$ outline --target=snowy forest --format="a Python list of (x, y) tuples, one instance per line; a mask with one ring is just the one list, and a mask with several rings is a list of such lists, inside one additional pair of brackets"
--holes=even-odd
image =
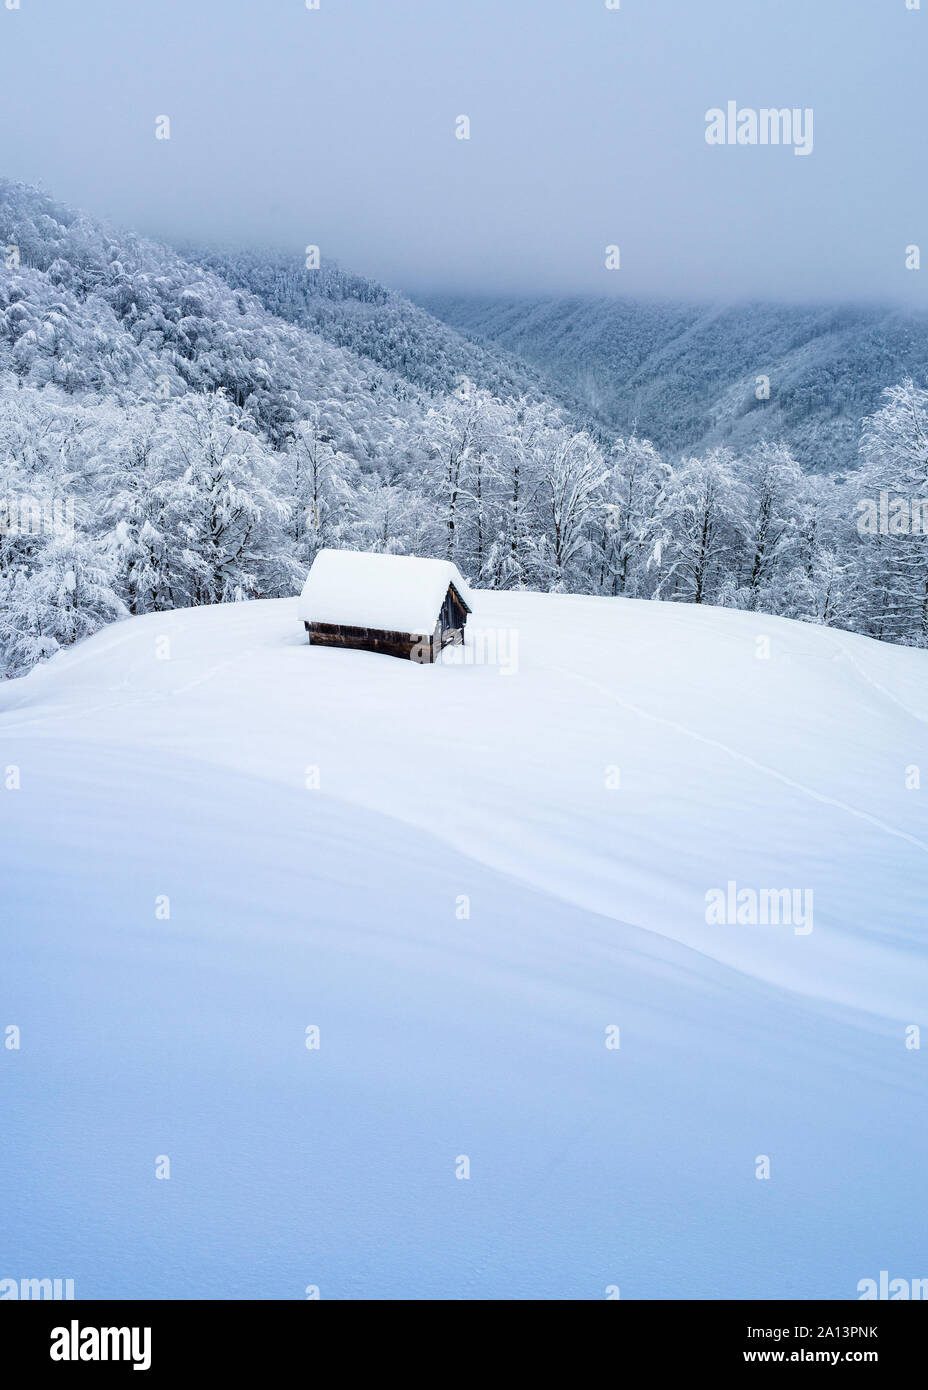
[[(502, 350), (472, 341), (391, 292), (328, 267), (305, 269), (300, 254), (286, 271), (262, 272), (259, 257), (193, 256), (106, 229), (23, 185), (0, 183), (0, 670), (9, 678), (119, 617), (187, 606), (294, 594), (319, 547), (334, 546), (451, 558), (474, 585), (720, 605), (797, 618), (908, 645), (928, 646), (928, 537), (917, 528), (918, 500), (928, 494), (928, 390), (922, 381), (901, 380), (886, 389), (880, 407), (860, 422), (858, 467), (838, 473), (806, 472), (783, 438), (762, 439), (743, 451), (724, 446), (664, 453), (636, 431), (618, 434), (567, 395), (555, 400), (539, 373)], [(294, 287), (314, 278), (317, 309), (310, 321), (293, 313)], [(888, 492), (889, 525), (861, 526)]]

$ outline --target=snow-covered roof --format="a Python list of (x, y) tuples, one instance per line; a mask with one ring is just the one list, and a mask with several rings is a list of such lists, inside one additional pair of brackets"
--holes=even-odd
[(451, 584), (470, 611), (472, 605), (470, 593), (456, 566), (448, 561), (324, 548), (316, 556), (299, 599), (299, 617), (305, 621), (426, 635), (433, 632), (448, 589)]

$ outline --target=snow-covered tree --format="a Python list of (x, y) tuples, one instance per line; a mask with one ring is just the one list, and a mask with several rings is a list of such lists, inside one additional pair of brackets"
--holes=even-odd
[(540, 470), (540, 482), (548, 524), (543, 538), (548, 559), (550, 586), (557, 590), (576, 589), (582, 585), (582, 561), (592, 558), (592, 537), (600, 531), (597, 522), (602, 510), (602, 489), (608, 475), (600, 450), (590, 436), (584, 432), (570, 434), (563, 430), (550, 433), (544, 444)]
[(601, 557), (598, 587), (605, 593), (635, 597), (645, 596), (649, 586), (649, 563), (657, 553), (658, 559), (665, 538), (661, 521), (661, 510), (671, 470), (650, 441), (634, 435), (616, 440), (610, 455), (611, 468), (607, 479), (602, 532), (599, 544)]
[(126, 609), (112, 588), (112, 572), (107, 558), (98, 545), (77, 534), (70, 538), (52, 538), (44, 547), (40, 564), (30, 571), (24, 567), (0, 579), (0, 668), (13, 675), (27, 671), (33, 664), (54, 654), (57, 650), (93, 633), (106, 623), (126, 615)]
[(188, 396), (170, 413), (174, 449), (184, 461), (183, 494), (187, 508), (179, 530), (183, 557), (193, 576), (192, 603), (211, 603), (291, 592), (300, 572), (288, 550), (283, 530), (291, 510), (275, 489), (279, 460), (260, 440), (250, 416), (220, 395)]
[(907, 380), (885, 392), (885, 405), (865, 422), (861, 440), (862, 467), (858, 476), (858, 522), (868, 571), (871, 613), (879, 635), (928, 647), (928, 390)]
[(741, 472), (747, 491), (742, 532), (745, 551), (744, 606), (750, 610), (776, 611), (782, 586), (778, 581), (796, 540), (796, 519), (797, 503), (802, 490), (802, 472), (785, 443), (762, 441), (746, 458)]
[(665, 489), (664, 521), (672, 540), (662, 563), (662, 574), (656, 590), (657, 595), (701, 604), (714, 601), (730, 563), (738, 560), (746, 528), (744, 489), (736, 479), (733, 456), (728, 449), (715, 448), (699, 458), (684, 458), (672, 472)]

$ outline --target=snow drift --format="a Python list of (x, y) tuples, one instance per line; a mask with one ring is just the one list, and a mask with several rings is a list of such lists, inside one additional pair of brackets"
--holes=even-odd
[[(477, 593), (465, 647), (434, 668), (306, 645), (294, 600), (164, 612), (115, 624), (0, 692), (0, 862), (4, 899), (0, 1025), (20, 1028), (22, 1046), (3, 1055), (5, 1216), (0, 1277), (69, 1276), (81, 1297), (325, 1297), (603, 1297), (615, 1285), (624, 1297), (857, 1297), (857, 1282), (884, 1268), (912, 1277), (926, 1273), (917, 1222), (923, 1184), (925, 1065), (913, 1042), (928, 996), (925, 766), (928, 654), (795, 623), (733, 611), (591, 598)], [(795, 890), (815, 905), (811, 931), (785, 923), (707, 922), (707, 894)], [(170, 1159), (170, 1180), (155, 1177), (158, 1157)]]

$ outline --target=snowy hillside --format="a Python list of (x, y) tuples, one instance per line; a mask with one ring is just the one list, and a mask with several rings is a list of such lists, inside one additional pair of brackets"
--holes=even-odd
[(526, 362), (496, 346), (473, 341), (395, 291), (323, 258), (318, 270), (307, 273), (299, 257), (266, 249), (222, 251), (183, 247), (187, 262), (203, 267), (237, 291), (244, 290), (278, 318), (379, 365), (428, 393), (453, 391), (464, 378), (501, 399), (526, 397), (538, 400), (546, 396), (589, 419), (591, 408), (563, 390), (555, 380), (544, 381), (540, 373)]
[[(785, 620), (712, 608), (581, 597), (477, 592), (463, 664), (422, 667), (365, 653), (307, 647), (293, 599), (160, 612), (114, 624), (0, 690), (0, 863), (4, 892), (0, 1027), (21, 1029), (21, 1049), (2, 1051), (4, 1182), (31, 1197), (5, 1214), (6, 1272), (75, 1278), (77, 1297), (306, 1297), (517, 1297), (721, 1297), (855, 1297), (858, 1281), (884, 1270), (921, 1276), (925, 1062), (905, 1041), (928, 1001), (928, 811), (912, 767), (925, 768), (928, 653)], [(791, 925), (707, 921), (707, 893), (789, 889), (798, 912)], [(170, 1158), (170, 1181), (155, 1178), (158, 1156)], [(754, 1176), (760, 1155), (770, 1158), (769, 1181)]]
[[(582, 374), (605, 366), (609, 381), (637, 403), (621, 421), (641, 427), (622, 438), (598, 425), (586, 429), (564, 404), (590, 384), (564, 373), (546, 395), (540, 377), (494, 347), (479, 347), (383, 287), (325, 263), (308, 269), (302, 254), (202, 253), (198, 264), (161, 245), (109, 228), (23, 184), (0, 183), (0, 433), (0, 680), (16, 676), (116, 618), (239, 599), (272, 599), (291, 593), (322, 547), (449, 559), (480, 588), (667, 599), (799, 618), (888, 640), (928, 648), (928, 577), (922, 531), (906, 520), (928, 506), (923, 440), (928, 429), (928, 389), (916, 331), (874, 361), (849, 329), (847, 368), (821, 390), (842, 415), (805, 472), (790, 448), (796, 418), (822, 422), (815, 411), (784, 412), (786, 377), (771, 367), (772, 396), (762, 405), (742, 389), (793, 337), (835, 344), (834, 325), (774, 316), (760, 335), (752, 311), (706, 312), (689, 333), (667, 311), (618, 321), (564, 305), (559, 329), (546, 313), (532, 338), (567, 356)], [(859, 467), (848, 476), (820, 472), (851, 422), (861, 430)], [(707, 439), (703, 406), (721, 378), (727, 394), (712, 437), (740, 444), (689, 453)], [(902, 508), (903, 533), (860, 528), (884, 493)], [(643, 433), (645, 425), (674, 447), (666, 458)], [(860, 384), (875, 413), (859, 421)], [(918, 377), (878, 390), (910, 367)], [(718, 423), (749, 421), (746, 435)]]

